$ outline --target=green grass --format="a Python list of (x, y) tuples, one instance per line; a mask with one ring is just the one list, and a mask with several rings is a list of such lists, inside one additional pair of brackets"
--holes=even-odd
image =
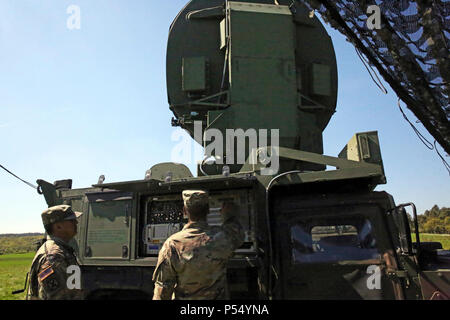
[(26, 273), (28, 272), (31, 265), (32, 260), (34, 256), (34, 251), (29, 253), (21, 254), (16, 254), (0, 255), (0, 300), (21, 300), (25, 299), (25, 293), (23, 293), (16, 295), (11, 294), (12, 291), (22, 289), (24, 285)]
[[(420, 238), (421, 242), (440, 242), (445, 250), (450, 250), (450, 234), (434, 234), (420, 233)], [(412, 234), (412, 239), (414, 243), (415, 240), (415, 234)]]

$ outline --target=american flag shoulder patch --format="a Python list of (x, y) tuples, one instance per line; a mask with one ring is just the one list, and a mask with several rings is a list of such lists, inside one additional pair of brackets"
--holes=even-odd
[(52, 274), (54, 273), (54, 270), (50, 267), (52, 266), (50, 266), (46, 268), (38, 274), (39, 279), (41, 282), (45, 280), (47, 278)]

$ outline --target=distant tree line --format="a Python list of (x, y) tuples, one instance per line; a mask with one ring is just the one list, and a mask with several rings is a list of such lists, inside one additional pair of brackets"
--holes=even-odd
[(18, 237), (35, 236), (41, 236), (44, 234), (40, 233), (22, 233), (18, 234), (0, 234), (0, 237)]
[[(419, 231), (424, 233), (441, 234), (450, 234), (450, 208), (445, 208), (447, 207), (440, 208), (435, 204), (430, 210), (426, 210), (423, 215), (418, 215)], [(414, 229), (412, 216), (409, 216), (411, 228), (412, 232)]]

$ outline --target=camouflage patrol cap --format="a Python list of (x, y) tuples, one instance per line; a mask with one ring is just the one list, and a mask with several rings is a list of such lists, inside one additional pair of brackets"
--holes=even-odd
[(186, 190), (182, 192), (182, 193), (184, 204), (187, 209), (191, 208), (190, 207), (206, 205), (209, 204), (209, 197), (208, 192), (201, 190)]
[(74, 220), (81, 216), (83, 214), (80, 212), (74, 212), (70, 206), (66, 205), (59, 205), (57, 206), (51, 207), (44, 211), (41, 215), (44, 226), (52, 224), (58, 222), (68, 220)]

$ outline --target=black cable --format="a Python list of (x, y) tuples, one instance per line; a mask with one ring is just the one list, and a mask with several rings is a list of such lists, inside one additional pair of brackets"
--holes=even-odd
[(410, 120), (409, 120), (401, 107), (401, 103), (399, 98), (398, 101), (398, 106), (404, 118), (410, 125), (416, 134), (422, 142), (429, 150), (433, 150), (434, 148), (431, 142), (428, 141), (419, 131)]
[[(383, 85), (381, 81), (376, 73), (376, 71), (372, 69), (373, 68), (368, 65), (369, 62), (364, 59), (362, 55), (362, 54), (356, 46), (355, 49), (359, 58), (363, 63), (373, 81), (379, 88), (384, 94), (387, 94), (388, 92), (386, 88)], [(377, 80), (373, 77), (374, 74)]]
[(447, 170), (450, 176), (450, 165), (448, 163), (441, 154), (438, 149), (436, 145), (436, 141), (437, 142), (435, 139), (434, 143), (434, 147), (438, 155), (441, 159), (443, 161), (444, 165)]
[(13, 176), (26, 184), (34, 189), (38, 189), (38, 187), (22, 179), (4, 167), (5, 166), (0, 165), (0, 169), (1, 168)]
[(429, 150), (433, 150), (434, 149), (442, 161), (450, 176), (450, 166), (449, 164), (442, 155), (439, 151), (436, 144), (436, 139), (433, 144), (424, 137), (414, 125), (407, 117), (402, 108), (401, 107), (400, 99), (398, 99), (398, 105), (401, 112), (406, 121), (408, 122), (416, 134), (422, 142)]

